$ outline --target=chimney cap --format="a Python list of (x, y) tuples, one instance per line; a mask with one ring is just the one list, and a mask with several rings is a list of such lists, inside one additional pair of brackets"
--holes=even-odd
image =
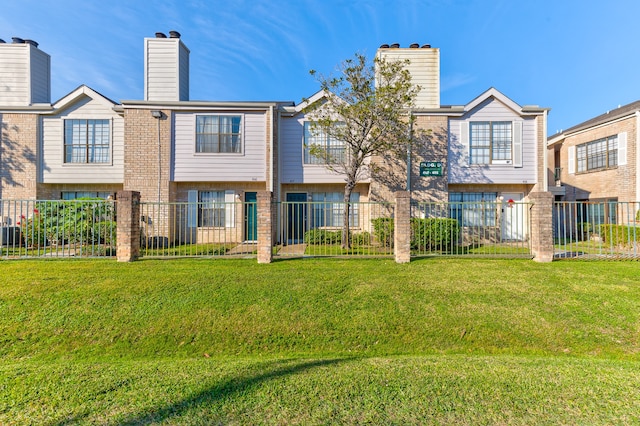
[(156, 38), (167, 38), (165, 34), (161, 32), (156, 32), (155, 35)]
[(418, 48), (419, 46), (419, 44), (417, 43), (412, 43), (410, 46), (410, 48)]
[(0, 39), (0, 44), (2, 44), (7, 43), (2, 39)]
[(12, 42), (15, 44), (23, 44), (24, 42), (25, 41), (21, 38), (17, 37), (12, 37)]
[(389, 44), (383, 44), (378, 48), (389, 48)]
[(181, 34), (177, 31), (171, 30), (173, 31), (169, 31), (170, 38), (180, 38)]
[(431, 45), (429, 44), (425, 44), (420, 47), (422, 48), (431, 48)]
[(37, 48), (38, 47), (38, 43), (36, 41), (28, 39), (26, 39), (25, 38), (24, 43), (32, 45), (32, 46)]
[(399, 43), (394, 43), (389, 46), (392, 48), (398, 48), (400, 47)]

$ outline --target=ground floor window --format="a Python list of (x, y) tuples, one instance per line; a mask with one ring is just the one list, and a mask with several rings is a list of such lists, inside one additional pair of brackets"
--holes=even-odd
[(225, 224), (225, 191), (200, 191), (198, 194), (198, 227), (223, 227)]
[(617, 199), (607, 199), (605, 200), (582, 200), (582, 202), (578, 204), (579, 207), (577, 211), (577, 223), (589, 223), (596, 226), (604, 224), (617, 224)]
[(113, 195), (111, 192), (101, 191), (63, 191), (61, 194), (61, 200), (72, 200), (82, 198), (99, 198), (106, 199)]
[(497, 216), (496, 212), (497, 208), (497, 192), (451, 192), (449, 195), (449, 217), (457, 220), (461, 226), (474, 226), (478, 227), (483, 226), (497, 226)]
[[(342, 227), (344, 220), (344, 193), (340, 192), (316, 192), (312, 194), (312, 213), (313, 227)], [(352, 203), (350, 207), (349, 220), (350, 227), (359, 226), (359, 193), (355, 192), (351, 194), (350, 200)]]

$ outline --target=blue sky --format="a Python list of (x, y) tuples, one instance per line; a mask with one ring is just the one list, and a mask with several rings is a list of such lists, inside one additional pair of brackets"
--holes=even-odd
[(371, 58), (382, 43), (397, 43), (406, 48), (410, 43), (429, 44), (441, 50), (441, 104), (465, 105), (490, 87), (495, 87), (520, 105), (537, 105), (551, 108), (548, 130), (550, 134), (640, 98), (639, 62), (640, 2), (636, 0), (613, 0), (606, 2), (591, 0), (544, 0), (528, 1), (506, 0), (354, 0), (350, 1), (328, 0), (127, 0), (96, 1), (92, 0), (2, 0), (0, 19), (0, 37), (9, 43), (14, 36), (37, 41), (52, 58), (52, 101), (59, 99), (83, 83), (117, 101), (143, 98), (143, 38), (177, 29), (190, 50), (190, 99), (222, 101), (228, 100), (299, 101), (318, 90), (317, 82), (308, 74), (311, 68), (328, 75), (343, 60), (361, 52)]

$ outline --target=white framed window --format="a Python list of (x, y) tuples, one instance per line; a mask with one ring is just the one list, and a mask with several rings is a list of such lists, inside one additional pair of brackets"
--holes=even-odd
[(335, 164), (343, 162), (345, 157), (346, 149), (344, 142), (333, 138), (311, 122), (304, 122), (304, 164), (326, 164), (331, 163)]
[[(312, 194), (312, 209), (313, 227), (342, 227), (344, 215), (344, 193), (340, 192), (316, 192)], [(359, 193), (353, 192), (350, 198), (351, 202), (349, 216), (349, 225), (353, 227), (359, 226)]]
[(512, 122), (508, 121), (489, 122), (471, 122), (469, 127), (470, 133), (469, 137), (470, 151), (470, 164), (478, 164), (482, 165), (497, 164), (512, 164), (513, 160), (513, 139)]
[(106, 119), (64, 119), (64, 163), (91, 164), (104, 164), (110, 162), (111, 126), (110, 120)]
[(188, 204), (187, 215), (188, 227), (223, 227), (230, 228), (235, 227), (235, 212), (236, 208), (235, 197), (235, 192), (232, 190), (214, 190), (206, 191), (188, 190)]
[(451, 192), (449, 195), (449, 217), (458, 220), (460, 226), (470, 227), (497, 226), (497, 193), (493, 192)]
[(583, 172), (614, 167), (618, 165), (618, 135), (614, 135), (609, 137), (581, 144), (575, 147), (576, 161), (577, 172)]
[(242, 153), (242, 115), (196, 115), (196, 122), (195, 147), (195, 153)]

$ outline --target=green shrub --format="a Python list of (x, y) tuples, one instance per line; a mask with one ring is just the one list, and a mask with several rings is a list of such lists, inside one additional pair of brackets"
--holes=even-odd
[(629, 246), (640, 241), (640, 228), (622, 225), (610, 225), (606, 224), (599, 226), (599, 233), (603, 241), (613, 246)]
[(378, 243), (384, 247), (393, 247), (394, 235), (394, 218), (380, 218), (372, 220), (374, 231), (374, 236)]
[(367, 246), (371, 244), (371, 235), (370, 233), (365, 231), (365, 232), (351, 234), (351, 241), (352, 245), (357, 246)]
[(326, 245), (339, 244), (341, 241), (341, 230), (334, 231), (322, 229), (311, 229), (304, 234), (304, 242), (307, 244), (322, 245)]
[[(449, 249), (458, 241), (460, 233), (460, 228), (457, 220), (445, 218), (429, 218), (423, 219), (411, 218), (411, 248), (415, 250), (444, 250)], [(392, 247), (394, 236), (394, 218), (380, 218), (373, 220), (374, 234), (377, 241), (382, 245), (386, 247)]]
[(458, 241), (460, 230), (457, 220), (445, 218), (425, 218), (425, 219), (411, 218), (411, 249), (423, 251), (440, 250), (449, 250)]

